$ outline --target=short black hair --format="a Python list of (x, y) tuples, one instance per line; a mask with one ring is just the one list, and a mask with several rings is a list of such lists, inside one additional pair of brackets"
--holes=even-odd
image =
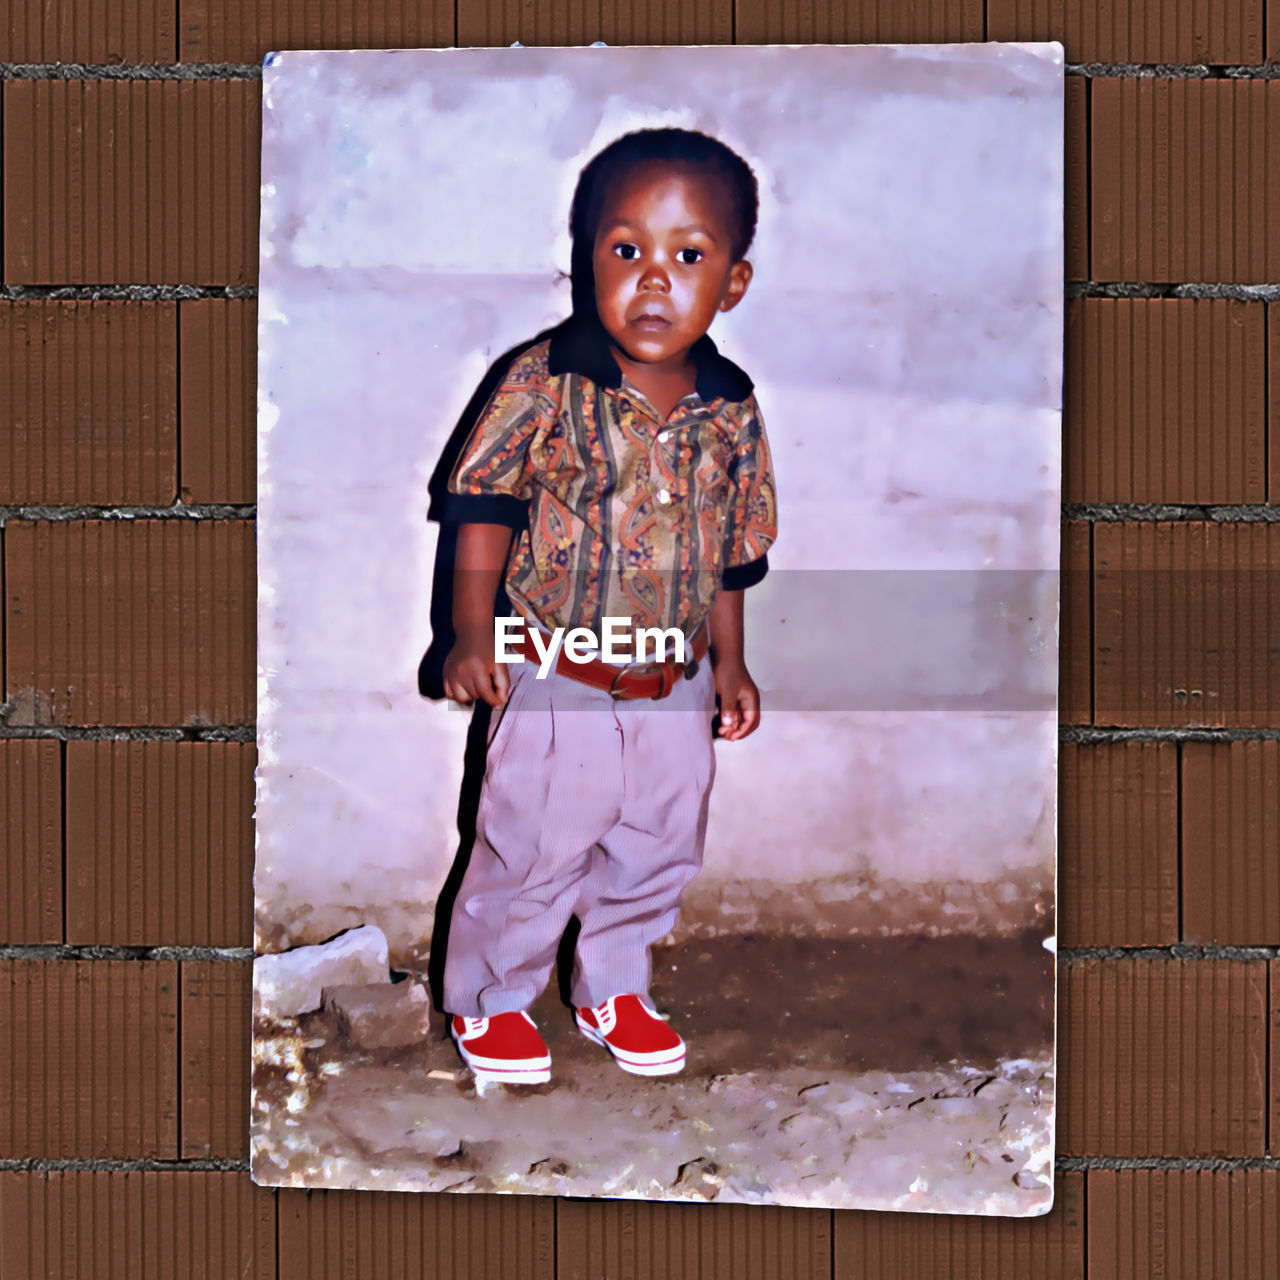
[(594, 308), (593, 255), (595, 238), (609, 191), (630, 171), (648, 163), (661, 163), (706, 174), (719, 183), (729, 198), (731, 213), (731, 257), (735, 262), (743, 260), (754, 237), (758, 214), (758, 184), (752, 169), (743, 158), (719, 140), (701, 132), (676, 128), (656, 128), (635, 131), (619, 137), (591, 159), (580, 173), (571, 207), (572, 275), (575, 309)]

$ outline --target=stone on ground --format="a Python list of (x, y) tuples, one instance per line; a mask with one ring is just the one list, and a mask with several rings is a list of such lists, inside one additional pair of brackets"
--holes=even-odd
[(322, 944), (298, 947), (287, 952), (254, 958), (253, 1007), (255, 1017), (284, 1018), (319, 1010), (324, 988), (348, 985), (386, 984), (389, 980), (388, 943), (382, 931), (375, 926), (365, 925), (348, 931)]
[(335, 1012), (339, 1032), (351, 1046), (363, 1049), (399, 1048), (419, 1043), (430, 1036), (430, 1001), (425, 987), (411, 980), (398, 983), (369, 986), (348, 985), (324, 988), (323, 997), (324, 1007)]

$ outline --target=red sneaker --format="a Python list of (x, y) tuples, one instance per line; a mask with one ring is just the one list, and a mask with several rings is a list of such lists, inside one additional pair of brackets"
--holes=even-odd
[(613, 996), (595, 1008), (580, 1008), (575, 1011), (575, 1021), (580, 1031), (590, 1040), (607, 1048), (623, 1070), (637, 1075), (654, 1076), (677, 1073), (685, 1066), (686, 1050), (684, 1042), (654, 1009), (648, 997), (629, 993)]
[(459, 1052), (478, 1082), (495, 1082), (533, 1084), (549, 1082), (551, 1060), (548, 1049), (527, 1012), (514, 1011), (481, 1018), (453, 1016), (449, 1027)]

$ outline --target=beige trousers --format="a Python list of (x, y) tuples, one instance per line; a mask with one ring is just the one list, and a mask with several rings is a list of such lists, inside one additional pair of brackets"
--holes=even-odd
[(546, 986), (565, 925), (575, 913), (581, 922), (570, 994), (576, 1006), (596, 1005), (621, 992), (647, 993), (651, 975), (650, 947), (676, 924), (681, 893), (701, 865), (709, 796), (715, 770), (711, 728), (716, 696), (710, 662), (704, 660), (693, 678), (681, 680), (666, 699), (623, 701), (554, 672), (538, 681), (535, 663), (512, 664), (510, 700), (493, 714), (474, 847), (452, 913), (442, 989), (449, 1013), (478, 1017), (527, 1008)]

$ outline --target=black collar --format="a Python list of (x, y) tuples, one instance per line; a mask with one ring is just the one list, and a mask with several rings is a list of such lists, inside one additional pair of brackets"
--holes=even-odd
[[(607, 335), (598, 317), (575, 313), (553, 331), (548, 355), (549, 372), (554, 376), (575, 372), (611, 389), (620, 388), (622, 380), (620, 368), (610, 349)], [(731, 402), (744, 401), (753, 391), (753, 381), (740, 367), (719, 353), (714, 342), (707, 334), (692, 346), (690, 354), (695, 366), (697, 394), (706, 402), (719, 396)]]

